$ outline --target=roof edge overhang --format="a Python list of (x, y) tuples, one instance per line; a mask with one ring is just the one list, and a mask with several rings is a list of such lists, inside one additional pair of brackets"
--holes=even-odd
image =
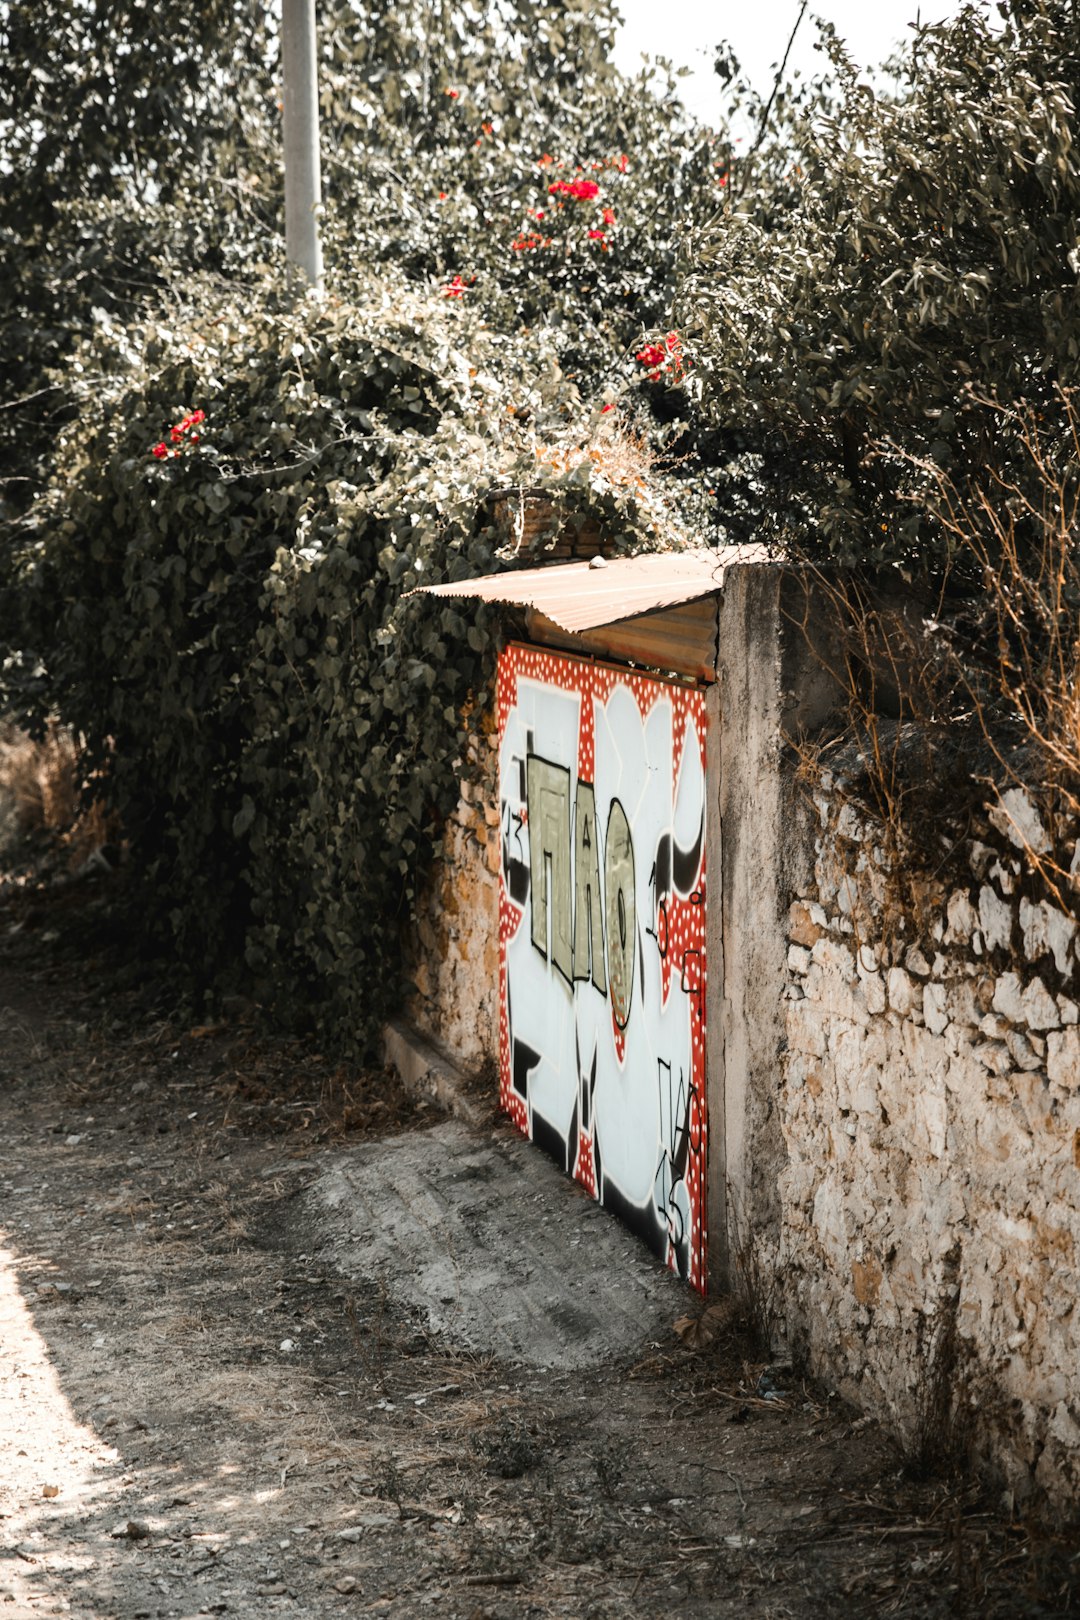
[(505, 606), (535, 609), (568, 634), (596, 629), (722, 592), (727, 571), (733, 567), (775, 562), (775, 557), (761, 544), (643, 554), (510, 570), (469, 580), (419, 587), (409, 593), (488, 602)]

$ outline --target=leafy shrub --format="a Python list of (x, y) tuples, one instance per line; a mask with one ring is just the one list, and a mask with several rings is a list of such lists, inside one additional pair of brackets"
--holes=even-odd
[[(748, 522), (814, 554), (847, 561), (898, 562), (912, 573), (956, 554), (947, 529), (934, 520), (932, 465), (961, 482), (1024, 462), (1024, 447), (1004, 416), (989, 424), (982, 400), (1055, 412), (1057, 387), (1077, 382), (1080, 347), (1076, 292), (1080, 207), (1080, 20), (1069, 0), (1006, 0), (993, 24), (981, 7), (964, 5), (955, 19), (918, 31), (899, 58), (892, 90), (871, 90), (828, 28), (824, 39), (835, 72), (827, 85), (791, 87), (777, 96), (762, 145), (732, 167), (725, 210), (699, 234), (682, 286), (680, 320), (695, 350), (705, 406), (719, 427), (738, 432), (755, 470)], [(1073, 452), (1066, 436), (1061, 447), (1064, 465)]]
[[(38, 135), (86, 120), (102, 93), (95, 65), (108, 49), (95, 10), (56, 19), (61, 88), (33, 83), (17, 104), (17, 145), (27, 170), (46, 176), (57, 204), (20, 234), (21, 182), (17, 171), (0, 187), (0, 227), (10, 228), (20, 266), (19, 327), (35, 339), (21, 356), (23, 382), (45, 381), (50, 416), (22, 400), (11, 459), (34, 427), (40, 465), (8, 511), (4, 604), (13, 668), (39, 670), (38, 708), (58, 710), (108, 766), (109, 790), (131, 844), (137, 921), (178, 957), (193, 983), (251, 975), (282, 1017), (313, 1016), (330, 1039), (367, 1039), (399, 995), (401, 927), (458, 782), (462, 717), (490, 680), (490, 627), (484, 613), (406, 595), (428, 580), (478, 574), (500, 565), (494, 492), (552, 497), (558, 517), (586, 512), (629, 547), (678, 543), (690, 524), (702, 532), (704, 451), (680, 364), (645, 365), (650, 327), (664, 323), (689, 222), (716, 201), (709, 133), (682, 120), (670, 90), (658, 98), (628, 83), (606, 61), (607, 10), (544, 3), (505, 7), (496, 27), (486, 7), (332, 5), (319, 15), (329, 293), (325, 301), (296, 299), (282, 281), (273, 153), (273, 25), (262, 7), (232, 118), (229, 46), (244, 32), (242, 0), (215, 0), (201, 43), (184, 53), (191, 16), (174, 7), (169, 44), (183, 61), (158, 134), (204, 114), (214, 139), (193, 139), (189, 162), (156, 137), (142, 72), (157, 46), (139, 23), (132, 50), (116, 62), (87, 162)], [(11, 39), (30, 58), (44, 21), (18, 7)], [(114, 115), (129, 88), (139, 113), (128, 134)]]
[[(637, 543), (655, 543), (656, 511), (616, 453), (536, 455), (536, 434), (567, 432), (565, 400), (549, 407), (512, 368), (513, 354), (467, 307), (382, 278), (357, 285), (355, 301), (299, 301), (267, 288), (253, 311), (218, 294), (212, 320), (199, 315), (206, 289), (191, 286), (192, 308), (141, 335), (146, 369), (113, 371), (85, 391), (80, 414), (59, 439), (53, 483), (24, 526), (19, 587), (27, 632), (50, 647), (50, 696), (107, 763), (110, 791), (130, 837), (149, 927), (202, 982), (253, 972), (261, 994), (285, 1017), (316, 1016), (329, 1036), (367, 1038), (400, 992), (398, 937), (432, 845), (455, 798), (462, 754), (461, 714), (490, 678), (490, 638), (485, 613), (405, 594), (424, 581), (491, 570), (501, 535), (485, 497), (492, 488), (529, 483), (613, 517)], [(602, 413), (590, 412), (572, 433), (612, 434)], [(529, 405), (508, 415), (508, 397)]]

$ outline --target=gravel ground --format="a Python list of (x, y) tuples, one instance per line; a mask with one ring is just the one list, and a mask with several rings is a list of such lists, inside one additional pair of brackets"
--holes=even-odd
[(888, 1436), (791, 1371), (769, 1366), (723, 1305), (706, 1313), (690, 1295), (628, 1355), (604, 1355), (575, 1366), (522, 1366), (440, 1330), (360, 1252), (345, 1266), (315, 1216), (319, 1178), (372, 1159), (372, 1142), (426, 1132), (436, 1153), (440, 1115), (402, 1093), (388, 1074), (356, 1074), (301, 1043), (266, 1037), (240, 1007), (227, 1022), (201, 1026), (171, 1010), (159, 983), (126, 987), (114, 947), (95, 955), (96, 891), (73, 885), (55, 895), (16, 886), (0, 907), (0, 1617), (59, 1613), (89, 1619), (437, 1614), (479, 1620), (529, 1616), (1054, 1616), (1080, 1611), (1078, 1544), (1059, 1530), (1006, 1518), (971, 1482), (911, 1479)]

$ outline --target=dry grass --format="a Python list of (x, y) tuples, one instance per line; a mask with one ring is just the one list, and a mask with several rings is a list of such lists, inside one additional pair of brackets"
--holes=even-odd
[(6, 801), (6, 817), (0, 807), (0, 822), (7, 821), (7, 843), (12, 844), (44, 834), (55, 839), (68, 870), (75, 871), (107, 844), (119, 840), (119, 821), (98, 796), (91, 796), (81, 774), (81, 748), (73, 732), (54, 717), (47, 722), (43, 737), (35, 739), (11, 722), (0, 725), (0, 806)]
[(501, 554), (510, 559), (529, 552), (581, 557), (605, 551), (605, 534), (595, 515), (576, 510), (586, 484), (595, 500), (607, 498), (619, 509), (631, 505), (647, 520), (655, 544), (679, 547), (689, 544), (692, 537), (683, 531), (668, 508), (655, 476), (661, 459), (644, 438), (614, 415), (602, 417), (586, 443), (575, 433), (564, 438), (533, 443), (536, 468), (545, 476), (568, 481), (566, 486), (529, 487), (525, 482), (493, 492), (496, 518), (507, 535)]
[(644, 437), (621, 423), (603, 421), (590, 444), (536, 445), (537, 464), (561, 473), (570, 472), (582, 465), (590, 464), (594, 477), (602, 478), (613, 487), (633, 490), (643, 496), (649, 494), (649, 486), (657, 465), (656, 452)]
[[(830, 790), (868, 816), (867, 848), (852, 855), (873, 866), (882, 889), (883, 933), (924, 932), (937, 889), (922, 880), (940, 876), (966, 825), (973, 830), (989, 816), (1021, 847), (1026, 866), (1061, 910), (1072, 909), (1070, 866), (1080, 820), (1080, 566), (1076, 544), (1080, 506), (1080, 406), (1064, 391), (1055, 421), (981, 400), (989, 418), (1020, 447), (1011, 478), (993, 472), (960, 486), (932, 463), (915, 463), (933, 488), (933, 515), (948, 537), (953, 562), (931, 597), (891, 596), (857, 578), (812, 571), (815, 623), (807, 610), (805, 637), (839, 692), (843, 734), (832, 743), (795, 741), (803, 780), (815, 789), (837, 755)], [(1002, 801), (1010, 789), (1021, 789), (1038, 813), (1045, 836), (1035, 848)], [(830, 622), (827, 648), (819, 631), (821, 614)]]
[(1040, 807), (1050, 839), (1050, 849), (1024, 848), (1028, 863), (1043, 879), (1059, 906), (1068, 909), (1069, 873), (1056, 833), (1074, 834), (1080, 815), (1080, 568), (1076, 545), (1080, 515), (1080, 408), (1072, 391), (1060, 390), (1060, 411), (1052, 421), (1028, 408), (1007, 409), (990, 400), (980, 401), (994, 424), (1014, 435), (1022, 451), (1014, 474), (1007, 478), (996, 472), (960, 488), (935, 467), (923, 466), (936, 485), (938, 518), (955, 547), (958, 559), (977, 569), (984, 595), (982, 642), (975, 657), (954, 645), (948, 665), (974, 724), (993, 761), (993, 779), (998, 789), (1021, 788)]
[(78, 794), (77, 751), (72, 733), (53, 718), (48, 723), (44, 737), (38, 742), (14, 725), (8, 724), (0, 731), (0, 792), (8, 795), (13, 804), (20, 831), (24, 834), (39, 830), (60, 832), (70, 827), (75, 818)]

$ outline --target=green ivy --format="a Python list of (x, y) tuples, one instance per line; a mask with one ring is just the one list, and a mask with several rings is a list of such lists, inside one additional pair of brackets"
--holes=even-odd
[[(162, 43), (139, 13), (128, 53), (112, 51), (99, 8), (13, 7), (11, 46), (29, 64), (50, 27), (67, 71), (58, 81), (19, 80), (15, 142), (22, 165), (0, 181), (0, 228), (9, 229), (19, 274), (6, 340), (28, 393), (46, 384), (47, 415), (25, 399), (5, 424), (7, 465), (34, 465), (6, 507), (3, 605), (10, 664), (38, 672), (37, 710), (55, 709), (85, 736), (129, 836), (138, 926), (170, 951), (195, 986), (245, 981), (284, 1019), (313, 1018), (330, 1042), (367, 1043), (402, 994), (401, 937), (468, 757), (463, 719), (490, 688), (494, 628), (488, 613), (408, 594), (419, 584), (485, 573), (511, 560), (492, 492), (549, 498), (556, 524), (598, 520), (615, 545), (648, 549), (708, 533), (710, 437), (695, 414), (694, 371), (639, 360), (666, 319), (686, 234), (717, 202), (714, 137), (687, 124), (663, 76), (624, 81), (608, 63), (610, 11), (543, 0), (504, 7), (497, 27), (487, 6), (339, 5), (320, 8), (327, 298), (299, 297), (283, 276), (276, 186), (275, 37), (270, 7), (216, 0), (201, 27), (190, 4), (173, 8), (164, 37), (181, 64), (159, 107), (143, 90)], [(257, 19), (242, 84), (228, 59), (250, 12)], [(40, 133), (93, 125), (87, 154)], [(23, 171), (48, 179), (47, 218), (22, 188)], [(119, 111), (130, 94), (136, 117), (126, 130)]]

